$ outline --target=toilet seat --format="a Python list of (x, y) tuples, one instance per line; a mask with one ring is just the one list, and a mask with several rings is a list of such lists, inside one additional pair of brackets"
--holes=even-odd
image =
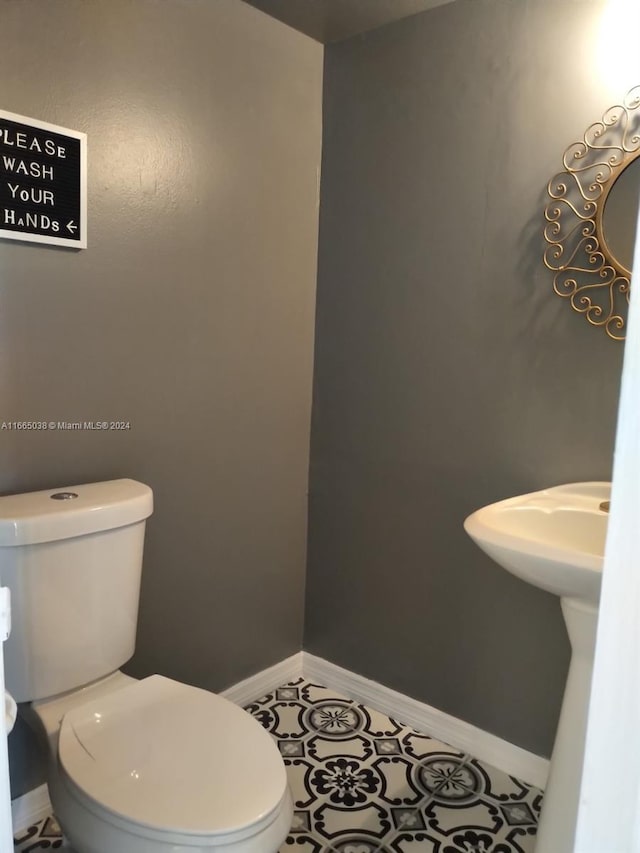
[(119, 820), (136, 825), (140, 834), (161, 832), (211, 838), (247, 837), (260, 832), (277, 818), (287, 793), (286, 771), (274, 742), (258, 722), (239, 707), (217, 695), (160, 676), (154, 675), (69, 711), (63, 718), (57, 752), (65, 775), (83, 795)]

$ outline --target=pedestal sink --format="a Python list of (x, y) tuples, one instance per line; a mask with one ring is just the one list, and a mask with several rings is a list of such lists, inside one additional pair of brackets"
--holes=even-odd
[(572, 650), (572, 654), (537, 836), (536, 853), (573, 853), (578, 806), (579, 786), (583, 760), (588, 705), (594, 654), (602, 567), (607, 526), (611, 483), (588, 482), (560, 486), (504, 500), (477, 510), (464, 521), (465, 530), (479, 547), (506, 570), (525, 581), (559, 596)]

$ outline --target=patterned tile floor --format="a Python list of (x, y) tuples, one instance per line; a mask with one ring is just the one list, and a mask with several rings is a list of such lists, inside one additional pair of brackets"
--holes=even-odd
[[(298, 679), (246, 707), (275, 738), (286, 766), (295, 804), (293, 828), (279, 853), (532, 853), (542, 798), (541, 791), (432, 738), (323, 687)], [(62, 840), (55, 821), (49, 818), (15, 837), (15, 853), (62, 848)]]

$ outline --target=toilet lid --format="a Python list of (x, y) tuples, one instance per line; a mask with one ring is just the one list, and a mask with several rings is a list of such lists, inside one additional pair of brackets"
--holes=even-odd
[(287, 784), (284, 764), (273, 740), (257, 721), (239, 707), (218, 695), (155, 675), (66, 713), (60, 729), (59, 758), (66, 773), (83, 792), (103, 807), (132, 822), (167, 831), (211, 835), (231, 833), (264, 821), (281, 803)]

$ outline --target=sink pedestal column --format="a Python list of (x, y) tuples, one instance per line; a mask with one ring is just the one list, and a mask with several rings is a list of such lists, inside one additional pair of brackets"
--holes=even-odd
[(546, 786), (538, 832), (535, 853), (573, 853), (583, 761), (598, 615), (598, 607), (576, 599), (562, 598), (561, 605), (572, 649), (572, 656), (550, 766), (549, 778)]

